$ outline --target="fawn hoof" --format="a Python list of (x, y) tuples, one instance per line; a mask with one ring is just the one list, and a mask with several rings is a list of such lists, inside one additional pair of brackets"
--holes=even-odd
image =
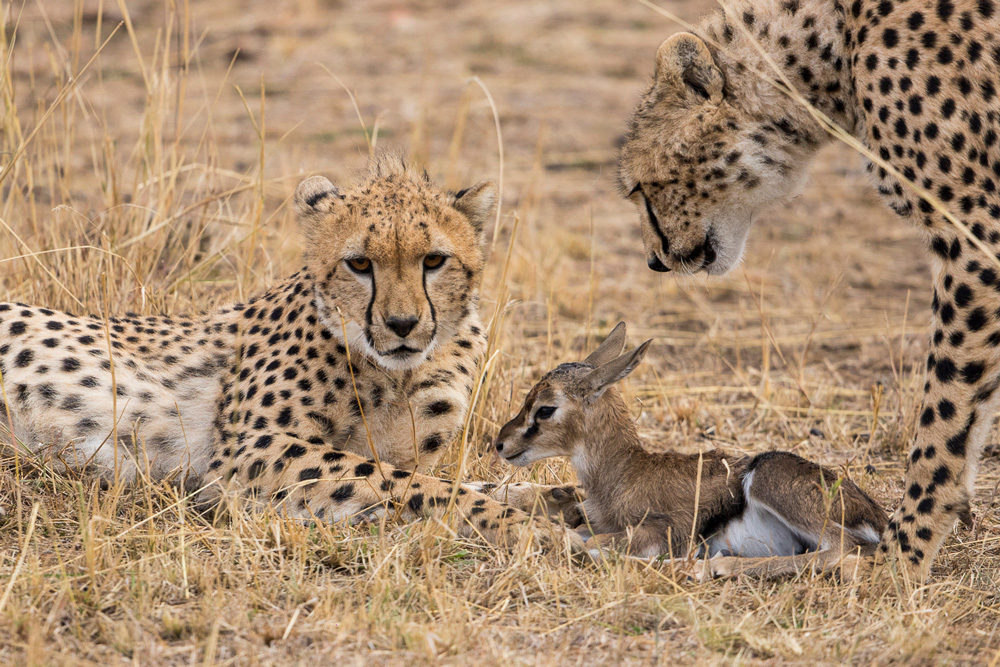
[(564, 523), (571, 528), (576, 528), (584, 524), (586, 520), (582, 502), (587, 497), (581, 488), (573, 486), (566, 487), (557, 487), (550, 490), (546, 499), (547, 511), (551, 517), (561, 516)]
[(734, 566), (739, 559), (735, 557), (723, 555), (721, 552), (710, 558), (697, 559), (690, 568), (685, 572), (688, 578), (692, 579), (698, 583), (703, 583), (718, 578), (727, 578), (733, 576), (736, 570)]

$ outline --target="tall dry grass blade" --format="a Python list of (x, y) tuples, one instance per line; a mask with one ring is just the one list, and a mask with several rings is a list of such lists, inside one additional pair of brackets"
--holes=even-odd
[(344, 91), (348, 96), (356, 114), (357, 118), (365, 137), (368, 148), (369, 155), (373, 155), (375, 146), (372, 136), (370, 135), (354, 93), (344, 84), (342, 80), (338, 77), (328, 68), (324, 64), (317, 62), (316, 65), (326, 72)]
[(0, 598), (0, 611), (1, 613), (4, 609), (22, 568), (26, 557), (31, 538), (34, 533), (39, 507), (39, 502), (33, 504), (28, 523), (17, 561), (8, 581), (3, 594)]
[(502, 213), (502, 203), (504, 192), (504, 147), (499, 114), (495, 101), (486, 84), (477, 76), (473, 76), (470, 80), (480, 87), (488, 102), (492, 112), (496, 131), (499, 164), (498, 175), (498, 189), (495, 224), (491, 241), (491, 249), (495, 245), (499, 230)]

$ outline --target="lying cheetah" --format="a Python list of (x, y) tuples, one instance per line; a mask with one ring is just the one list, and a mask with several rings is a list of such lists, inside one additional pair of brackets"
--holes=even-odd
[[(479, 277), (484, 263), (483, 228), (495, 206), (496, 186), (489, 180), (455, 194), (442, 192), (392, 154), (380, 154), (371, 161), (367, 182), (342, 192), (323, 177), (308, 178), (297, 189), (294, 200), (310, 248), (305, 268), (255, 299), (194, 318), (77, 316), (22, 304), (0, 304), (0, 384), (6, 406), (3, 424), (11, 423), (17, 445), (51, 459), (56, 466), (130, 480), (141, 472), (157, 479), (180, 472), (188, 489), (203, 489), (211, 500), (227, 482), (281, 504), (291, 516), (335, 521), (359, 516), (369, 518), (390, 509), (408, 517), (442, 515), (452, 495), (453, 483), (425, 476), (463, 428), (486, 339), (477, 311)], [(529, 518), (524, 512), (463, 487), (456, 497), (465, 532), (502, 543)], [(555, 526), (530, 523), (539, 538), (564, 536), (575, 545), (580, 539)]]
[[(780, 69), (784, 80), (901, 175), (906, 184), (880, 165), (868, 165), (876, 187), (891, 208), (923, 229), (935, 260), (933, 308), (935, 316), (919, 430), (908, 461), (905, 496), (883, 535), (882, 551), (899, 559), (915, 578), (925, 578), (937, 551), (959, 515), (967, 515), (980, 452), (997, 408), (1000, 379), (1000, 261), (1000, 192), (1000, 102), (996, 72), (1000, 62), (1000, 4), (992, 0), (732, 0), (691, 33), (676, 34), (658, 47), (654, 79), (632, 117), (620, 158), (622, 192), (638, 206), (648, 266), (658, 271), (725, 273), (740, 261), (753, 216), (762, 206), (796, 191), (811, 156), (830, 139), (807, 109), (766, 79), (778, 79), (770, 63)], [(910, 187), (909, 182), (928, 192), (968, 226), (963, 232)]]

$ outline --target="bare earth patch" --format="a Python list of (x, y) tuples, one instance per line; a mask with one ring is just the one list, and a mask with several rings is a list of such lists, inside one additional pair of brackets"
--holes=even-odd
[[(180, 314), (243, 298), (299, 268), (302, 244), (287, 202), (297, 182), (313, 172), (344, 182), (363, 166), (369, 140), (399, 146), (453, 188), (499, 174), (500, 160), (490, 92), (499, 116), (503, 143), (503, 206), (484, 289), (485, 313), (499, 318), (493, 365), (465, 442), (454, 446), (439, 474), (491, 481), (571, 481), (568, 465), (548, 463), (516, 473), (494, 458), (489, 443), (541, 371), (560, 361), (580, 358), (617, 320), (627, 320), (633, 343), (655, 338), (646, 361), (623, 388), (643, 436), (689, 451), (718, 446), (738, 454), (785, 448), (845, 472), (888, 509), (901, 493), (903, 455), (913, 431), (926, 342), (930, 295), (928, 264), (919, 235), (876, 202), (856, 155), (838, 145), (821, 153), (804, 194), (757, 219), (744, 267), (723, 279), (664, 277), (645, 268), (636, 212), (614, 192), (615, 145), (663, 38), (677, 28), (637, 3), (582, 0), (482, 2), (283, 0), (265, 3), (42, 0), (23, 6), (0, 3), (4, 23), (0, 88), (0, 298), (94, 313)], [(169, 483), (107, 488), (47, 471), (6, 447), (0, 484), (0, 664), (433, 664), (918, 663), (995, 661), (999, 657), (998, 448), (989, 447), (976, 488), (973, 529), (959, 528), (946, 545), (928, 585), (916, 590), (897, 579), (687, 582), (667, 564), (652, 566), (621, 559), (584, 567), (527, 547), (512, 554), (455, 538), (447, 525), (306, 526), (271, 512), (222, 511), (215, 517), (199, 515)], [(692, 20), (713, 6), (708, 0), (677, 0), (669, 9)]]

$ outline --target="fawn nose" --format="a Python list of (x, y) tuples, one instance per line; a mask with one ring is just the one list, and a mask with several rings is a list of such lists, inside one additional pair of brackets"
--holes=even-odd
[(419, 317), (410, 316), (408, 317), (391, 317), (386, 320), (386, 326), (398, 336), (404, 338), (411, 332), (419, 321)]
[(504, 442), (502, 441), (498, 441), (495, 443), (495, 447), (498, 453), (503, 451), (504, 446)]
[(669, 272), (671, 269), (662, 263), (662, 261), (655, 255), (651, 256), (653, 257), (648, 258), (647, 263), (648, 267), (653, 270), (659, 272)]

